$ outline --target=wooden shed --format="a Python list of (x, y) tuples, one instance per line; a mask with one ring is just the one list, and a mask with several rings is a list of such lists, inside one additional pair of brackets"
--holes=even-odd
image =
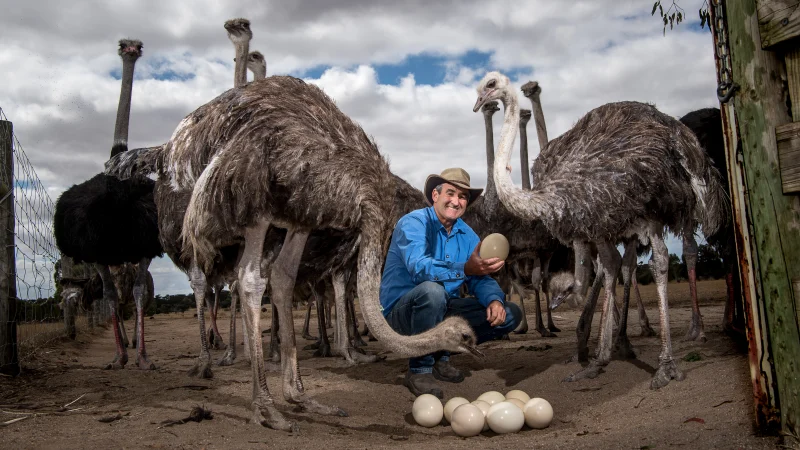
[(800, 0), (708, 0), (714, 38), (721, 98), (730, 183), (750, 354), (750, 369), (755, 400), (756, 425), (763, 431), (780, 431), (792, 445), (800, 445), (800, 297), (800, 154), (800, 14)]

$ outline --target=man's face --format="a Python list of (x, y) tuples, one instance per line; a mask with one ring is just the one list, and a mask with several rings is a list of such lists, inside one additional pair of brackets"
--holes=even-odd
[(451, 223), (454, 222), (464, 214), (468, 201), (469, 192), (447, 183), (442, 184), (442, 192), (440, 193), (434, 189), (432, 193), (433, 206), (439, 218)]

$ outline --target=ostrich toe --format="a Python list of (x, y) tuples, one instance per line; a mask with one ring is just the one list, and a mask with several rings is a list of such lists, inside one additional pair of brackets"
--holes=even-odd
[(564, 382), (574, 382), (579, 380), (588, 378), (591, 379), (596, 378), (599, 374), (603, 372), (603, 366), (599, 364), (594, 360), (590, 364), (581, 370), (575, 373), (570, 375), (562, 380)]
[(674, 360), (670, 360), (666, 362), (661, 362), (658, 369), (651, 382), (651, 389), (658, 389), (665, 386), (673, 379), (681, 382), (686, 376), (678, 369)]

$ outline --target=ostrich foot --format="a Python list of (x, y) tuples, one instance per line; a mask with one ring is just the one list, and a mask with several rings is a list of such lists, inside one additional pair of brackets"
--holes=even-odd
[(560, 332), (561, 330), (553, 324), (549, 324), (551, 325), (548, 325), (548, 329), (552, 332)]
[(687, 333), (684, 337), (684, 341), (694, 341), (696, 340), (703, 343), (707, 341), (703, 328), (696, 320), (692, 320), (691, 324)]
[(188, 376), (195, 377), (206, 379), (210, 379), (214, 377), (210, 366), (210, 357), (206, 356), (207, 357), (200, 356), (196, 362), (195, 366), (188, 372)]
[(303, 339), (310, 340), (317, 340), (318, 338), (309, 334), (308, 332), (303, 332), (301, 336), (302, 336)]
[(113, 360), (104, 367), (105, 370), (117, 370), (124, 369), (125, 365), (127, 364), (128, 358), (127, 354), (121, 354), (123, 355), (116, 354)]
[(564, 360), (563, 364), (569, 364), (577, 362), (579, 362), (579, 358), (578, 354), (575, 354), (568, 358), (569, 359)]
[(367, 346), (367, 343), (359, 336), (357, 335), (352, 339), (351, 344), (354, 347), (363, 347)]
[(541, 334), (542, 337), (557, 337), (557, 335), (553, 333), (549, 330), (547, 328), (541, 327), (537, 327), (537, 331)]
[(216, 365), (223, 366), (228, 366), (233, 365), (236, 358), (236, 350), (232, 347), (228, 347), (221, 360)]
[(140, 355), (137, 355), (137, 364), (140, 370), (155, 370), (156, 368), (155, 364), (151, 362), (147, 356), (142, 354), (138, 354)]
[(214, 328), (209, 328), (207, 333), (209, 345), (211, 349), (218, 350), (224, 350), (228, 347), (224, 342), (221, 336), (212, 329)]
[(641, 326), (641, 330), (640, 335), (642, 337), (649, 337), (656, 336), (657, 334), (653, 328), (648, 324), (645, 324)]
[(336, 406), (330, 406), (322, 404), (315, 400), (310, 398), (306, 398), (296, 402), (304, 412), (314, 413), (322, 415), (345, 417), (349, 416), (347, 412)]
[(332, 357), (333, 355), (330, 345), (320, 342), (318, 349), (314, 352), (313, 356), (318, 357)]
[(566, 382), (574, 382), (579, 380), (588, 378), (591, 379), (595, 378), (604, 371), (603, 368), (604, 366), (599, 364), (596, 360), (592, 360), (588, 366), (577, 372), (568, 376), (561, 381)]
[[(299, 431), (299, 427), (295, 422), (287, 420), (274, 406), (271, 399), (261, 394), (252, 404), (253, 412), (251, 419), (251, 423), (262, 425), (275, 430), (284, 431), (295, 433)], [(263, 414), (267, 414), (265, 418)]]
[(356, 365), (360, 364), (369, 363), (379, 362), (385, 360), (387, 356), (382, 356), (369, 354), (365, 354), (355, 349), (348, 349), (344, 355), (345, 360), (351, 365)]
[(665, 386), (673, 379), (681, 381), (686, 377), (677, 367), (675, 361), (670, 359), (668, 362), (661, 362), (658, 369), (651, 382), (650, 389), (658, 389)]
[(624, 359), (636, 359), (636, 355), (630, 342), (629, 338), (625, 335), (618, 335), (613, 348), (613, 353)]

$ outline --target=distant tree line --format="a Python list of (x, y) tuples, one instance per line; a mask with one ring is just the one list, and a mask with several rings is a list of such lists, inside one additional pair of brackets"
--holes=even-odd
[[(704, 244), (698, 246), (698, 258), (696, 268), (696, 275), (698, 280), (715, 279), (725, 278), (726, 273), (723, 262), (717, 251), (710, 245)], [(669, 261), (668, 280), (678, 282), (688, 280), (688, 270), (684, 259), (674, 254), (669, 254)], [(653, 276), (648, 264), (644, 263), (639, 263), (636, 271), (637, 283), (644, 285), (649, 284), (654, 282)]]

